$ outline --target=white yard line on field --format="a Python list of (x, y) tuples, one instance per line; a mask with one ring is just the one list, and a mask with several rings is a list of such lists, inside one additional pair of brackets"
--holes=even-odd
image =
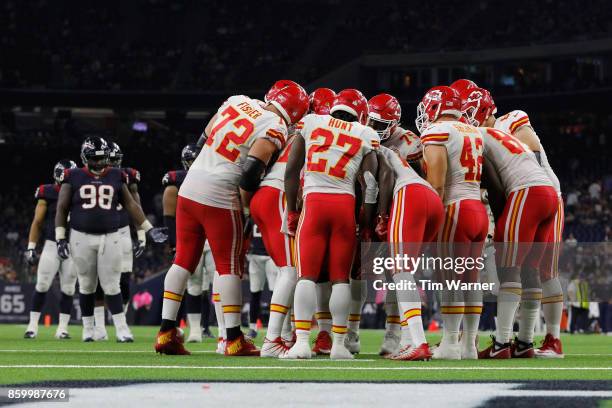
[[(585, 370), (608, 371), (612, 371), (612, 367), (505, 367), (486, 367), (482, 366), (470, 367), (413, 366), (395, 367), (333, 367), (281, 366), (192, 366), (166, 365), (99, 365), (47, 364), (2, 364), (0, 368), (36, 369), (49, 368), (55, 369), (59, 368), (88, 369), (94, 368), (101, 369), (152, 369), (209, 370), (294, 370), (297, 368), (305, 370), (343, 370), (366, 371), (393, 370), (405, 370), (434, 371), (448, 370), (461, 371), (477, 370), (486, 371), (499, 371), (504, 370), (519, 371), (540, 370), (563, 371), (581, 371)], [(308, 362), (308, 360), (293, 360), (301, 362)]]

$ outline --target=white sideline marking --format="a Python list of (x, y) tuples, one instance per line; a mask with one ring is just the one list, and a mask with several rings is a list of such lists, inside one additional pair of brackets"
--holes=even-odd
[[(213, 369), (232, 370), (294, 370), (297, 368), (307, 370), (361, 370), (368, 371), (391, 370), (407, 370), (438, 371), (443, 370), (466, 371), (472, 370), (491, 371), (511, 370), (516, 371), (541, 370), (562, 371), (581, 371), (586, 370), (611, 371), (612, 367), (481, 367), (456, 367), (452, 366), (448, 367), (432, 366), (422, 367), (418, 366), (398, 367), (333, 367), (281, 366), (192, 366), (166, 365), (78, 365), (44, 364), (40, 365), (30, 364), (16, 364), (14, 365), (6, 364), (0, 366), (0, 368), (21, 368), (25, 369), (56, 368), (66, 368), (83, 369), (87, 368), (110, 369), (174, 369), (197, 370), (204, 369), (209, 370)], [(309, 360), (293, 360), (303, 362)]]

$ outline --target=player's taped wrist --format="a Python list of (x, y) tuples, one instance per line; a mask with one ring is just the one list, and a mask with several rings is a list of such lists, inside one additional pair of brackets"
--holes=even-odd
[(140, 225), (139, 230), (144, 230), (144, 234), (153, 228), (153, 226), (149, 221), (145, 219), (145, 221)]
[(378, 192), (379, 192), (378, 184), (375, 178), (370, 171), (365, 171), (363, 175), (366, 186), (364, 197), (364, 203), (369, 204), (375, 204), (377, 201)]
[(58, 226), (56, 227), (55, 228), (55, 235), (56, 241), (63, 240), (61, 239), (66, 239), (66, 228), (64, 227)]
[(266, 168), (266, 164), (260, 159), (256, 157), (248, 155), (243, 166), (243, 170), (242, 175), (240, 181), (240, 188), (248, 192), (252, 192), (256, 191), (260, 184), (261, 180)]
[(146, 231), (143, 229), (139, 229), (135, 232), (137, 233), (137, 237), (138, 241), (147, 243), (146, 242)]
[(27, 250), (28, 248), (28, 250), (32, 250), (36, 249), (36, 242), (28, 242)]

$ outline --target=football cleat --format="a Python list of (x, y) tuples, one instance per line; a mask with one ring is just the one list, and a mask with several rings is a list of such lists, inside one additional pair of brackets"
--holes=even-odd
[(85, 328), (84, 326), (82, 333), (82, 341), (85, 342), (91, 342), (95, 341), (95, 340), (94, 336), (95, 332), (93, 327), (89, 328)]
[(255, 345), (252, 340), (242, 334), (234, 340), (228, 340), (226, 345), (224, 355), (227, 356), (260, 356), (260, 351)]
[(483, 350), (478, 353), (478, 359), (510, 359), (512, 355), (511, 350), (511, 343), (501, 343), (497, 342), (495, 336), (491, 335), (492, 340), (490, 346)]
[(190, 329), (189, 335), (186, 341), (188, 343), (201, 343), (202, 341), (202, 332), (197, 328), (193, 330)]
[(296, 343), (297, 339), (296, 333), (297, 332), (293, 331), (291, 333), (291, 338), (287, 338), (283, 336), (281, 336), (286, 346), (290, 348)]
[(37, 337), (37, 333), (36, 332), (32, 330), (27, 330), (24, 335), (24, 339), (35, 339)]
[(280, 359), (312, 359), (312, 353), (309, 344), (304, 342), (296, 342)]
[(385, 359), (394, 359), (401, 354), (405, 354), (409, 352), (410, 348), (413, 347), (409, 344), (405, 345), (402, 345), (400, 342), (400, 346), (398, 349), (395, 353), (384, 356)]
[(216, 354), (224, 355), (225, 353), (226, 342), (224, 338), (219, 337), (217, 340), (217, 343)]
[(313, 345), (312, 352), (316, 355), (329, 355), (331, 351), (332, 345), (332, 340), (329, 332), (325, 331), (320, 331), (317, 336)]
[(514, 341), (512, 342), (511, 349), (511, 358), (534, 358), (535, 356), (534, 344), (530, 343), (524, 342), (515, 337)]
[(260, 355), (261, 357), (276, 358), (281, 358), (289, 351), (290, 347), (286, 346), (281, 337), (277, 337), (276, 339), (272, 340), (265, 339), (261, 349)]
[(349, 330), (346, 337), (345, 338), (345, 347), (353, 354), (358, 354), (360, 351), (360, 340), (359, 335), (355, 332), (351, 330)]
[(478, 360), (478, 336), (476, 336), (475, 342), (469, 345), (467, 342), (468, 335), (467, 337), (464, 332), (462, 334), (460, 342), (461, 348), (461, 360)]
[(156, 342), (154, 346), (156, 352), (161, 354), (174, 355), (190, 355), (191, 353), (183, 347), (184, 338), (181, 328), (173, 328), (163, 332), (159, 331), (156, 337)]
[(417, 347), (406, 346), (395, 355), (389, 358), (393, 360), (406, 361), (429, 361), (432, 357), (432, 353), (429, 348), (428, 343), (424, 343)]
[(59, 340), (67, 340), (71, 339), (71, 337), (67, 331), (56, 331), (54, 337)]
[(400, 338), (401, 337), (393, 332), (389, 331), (385, 333), (384, 339), (379, 352), (379, 356), (385, 356), (395, 354), (399, 348)]
[(202, 330), (202, 337), (204, 338), (208, 338), (212, 339), (215, 338), (215, 337), (208, 327), (203, 329)]
[(106, 330), (105, 327), (95, 326), (93, 330), (93, 339), (96, 341), (107, 341), (108, 339), (108, 335)]
[(442, 341), (435, 349), (432, 354), (432, 359), (441, 360), (461, 360), (461, 347), (460, 343), (452, 344)]
[(353, 354), (347, 349), (343, 343), (334, 342), (331, 349), (330, 356), (330, 360), (351, 360), (355, 358)]
[(561, 341), (559, 338), (555, 338), (552, 334), (547, 334), (542, 344), (542, 346), (534, 351), (537, 358), (564, 358)]

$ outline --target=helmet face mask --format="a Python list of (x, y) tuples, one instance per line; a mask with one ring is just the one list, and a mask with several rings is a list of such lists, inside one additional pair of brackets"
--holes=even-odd
[(184, 170), (188, 170), (191, 166), (197, 157), (199, 150), (196, 145), (197, 144), (190, 143), (183, 148), (181, 154), (181, 162), (183, 166)]
[(73, 169), (77, 167), (76, 163), (71, 160), (64, 159), (59, 161), (54, 167), (53, 174), (54, 179), (56, 184), (60, 184), (63, 180), (64, 174), (65, 169)]
[(102, 137), (88, 137), (83, 143), (81, 147), (81, 154), (80, 156), (83, 163), (89, 170), (95, 173), (98, 173), (104, 170), (109, 164), (109, 147), (107, 142)]
[(368, 101), (369, 117), (368, 125), (378, 133), (382, 141), (388, 139), (397, 127), (401, 118), (401, 107), (398, 100), (392, 95), (385, 93), (381, 93), (373, 97)]
[(487, 90), (480, 88), (474, 88), (469, 90), (469, 94), (462, 95), (462, 114), (470, 125), (477, 127), (481, 126), (490, 116), (496, 113), (496, 109), (495, 104), (490, 94)]
[(122, 164), (123, 154), (118, 144), (114, 142), (112, 142), (110, 147), (109, 156), (109, 160), (108, 158), (109, 164), (113, 167), (120, 168)]
[(397, 126), (398, 124), (396, 120), (387, 120), (374, 117), (371, 112), (369, 116), (368, 126), (377, 132), (381, 140), (385, 140), (389, 138)]
[(461, 98), (456, 90), (447, 86), (438, 86), (431, 89), (426, 93), (417, 107), (417, 116), (415, 123), (418, 130), (421, 133), (432, 123), (436, 121), (442, 115), (454, 116), (458, 121), (462, 115), (461, 106)]

